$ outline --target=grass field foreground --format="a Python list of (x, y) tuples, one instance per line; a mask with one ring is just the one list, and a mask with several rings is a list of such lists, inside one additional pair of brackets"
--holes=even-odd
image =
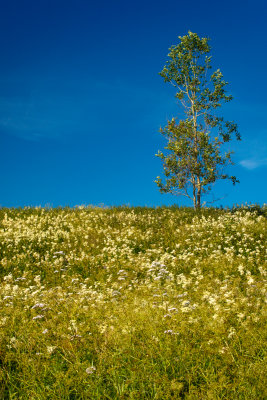
[(46, 208), (0, 209), (0, 399), (134, 399), (267, 399), (266, 364), (266, 208), (245, 207), (233, 210), (205, 209), (198, 213), (189, 208), (164, 207), (158, 208), (119, 207), (115, 208), (79, 207), (50, 209)]

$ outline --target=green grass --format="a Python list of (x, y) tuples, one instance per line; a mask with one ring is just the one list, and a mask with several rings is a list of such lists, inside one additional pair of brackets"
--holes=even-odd
[(190, 208), (164, 207), (155, 209), (138, 207), (96, 208), (91, 207), (47, 209), (42, 208), (0, 209), (0, 399), (160, 399), (267, 399), (265, 350), (266, 346), (266, 208), (254, 206), (232, 209), (204, 209), (197, 214)]

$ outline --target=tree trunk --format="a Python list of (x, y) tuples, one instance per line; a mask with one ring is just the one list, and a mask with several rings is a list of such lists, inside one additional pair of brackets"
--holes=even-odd
[(197, 203), (196, 196), (194, 196), (194, 209), (196, 212), (197, 208)]
[(201, 194), (199, 190), (198, 189), (197, 198), (197, 202), (196, 206), (197, 210), (200, 210), (201, 206)]
[[(195, 162), (196, 166), (198, 162), (198, 157), (199, 153), (198, 144), (197, 123), (197, 117), (195, 109), (195, 98), (196, 94), (194, 93), (191, 99), (191, 107), (193, 124), (194, 136), (194, 140)], [(193, 188), (194, 205), (194, 209), (195, 211), (200, 209), (201, 188), (199, 175), (195, 174)]]
[(194, 208), (195, 212), (197, 208), (197, 203), (196, 192), (196, 188), (195, 175), (193, 178), (193, 184), (192, 182), (193, 186), (193, 196)]
[(201, 208), (201, 186), (200, 179), (198, 176), (197, 181), (197, 202), (196, 206), (198, 210)]

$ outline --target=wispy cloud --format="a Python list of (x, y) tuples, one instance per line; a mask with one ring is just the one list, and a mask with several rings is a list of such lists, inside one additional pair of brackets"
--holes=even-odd
[(251, 170), (253, 170), (260, 167), (267, 166), (267, 158), (261, 158), (259, 159), (255, 158), (251, 158), (249, 159), (245, 159), (240, 161), (239, 164), (245, 168)]
[[(37, 141), (46, 138), (58, 138), (88, 135), (104, 135), (108, 132), (129, 129), (140, 131), (144, 129), (150, 129), (157, 132), (161, 123), (165, 122), (164, 106), (169, 106), (168, 97), (160, 96), (160, 92), (147, 87), (138, 86), (128, 81), (104, 81), (90, 80), (83, 82), (77, 81), (76, 87), (72, 81), (62, 88), (60, 82), (45, 83), (40, 80), (36, 85), (36, 88), (29, 93), (23, 88), (20, 93), (12, 93), (5, 96), (0, 95), (0, 131), (23, 139)], [(170, 98), (171, 104), (175, 102)]]
[(48, 96), (42, 96), (38, 94), (29, 98), (22, 97), (20, 98), (9, 98), (11, 99), (0, 98), (0, 130), (8, 134), (10, 134), (29, 140), (38, 140), (44, 137), (52, 137), (59, 136), (70, 131), (75, 127), (75, 122), (79, 121), (77, 109), (73, 110), (72, 103), (67, 99), (56, 96), (51, 101)]

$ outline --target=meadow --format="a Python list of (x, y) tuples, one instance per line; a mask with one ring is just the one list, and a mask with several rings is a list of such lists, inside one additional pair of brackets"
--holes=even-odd
[(192, 208), (164, 207), (157, 208), (127, 207), (106, 208), (81, 206), (76, 208), (42, 208), (0, 209), (0, 399), (42, 400), (47, 399), (160, 399), (266, 399), (266, 274), (266, 207), (241, 207), (233, 209), (204, 209), (197, 213)]

